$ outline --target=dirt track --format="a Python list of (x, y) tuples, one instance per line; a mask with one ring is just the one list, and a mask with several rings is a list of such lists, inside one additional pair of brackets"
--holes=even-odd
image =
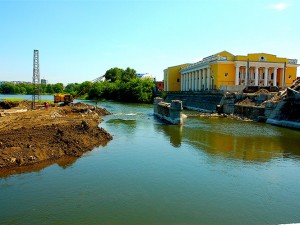
[(100, 116), (110, 114), (105, 109), (97, 108), (80, 103), (75, 104), (72, 106), (57, 107), (51, 106), (47, 109), (43, 107), (35, 110), (27, 110), (32, 103), (25, 101), (10, 109), (6, 109), (0, 108), (0, 171), (4, 168), (13, 168), (31, 165), (49, 161), (55, 161), (66, 156), (70, 156), (79, 157), (85, 152), (93, 149), (94, 147), (106, 144), (113, 137), (103, 129), (97, 126), (101, 121)]

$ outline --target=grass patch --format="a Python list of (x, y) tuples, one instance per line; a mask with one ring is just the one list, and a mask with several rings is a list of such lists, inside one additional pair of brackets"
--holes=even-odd
[[(29, 101), (33, 101), (30, 99), (16, 98), (5, 98), (1, 100), (0, 101), (9, 101), (14, 102)], [(48, 102), (46, 103), (51, 103), (51, 104), (55, 102), (52, 100), (43, 100), (37, 101), (36, 99), (36, 102), (41, 103)]]
[(15, 102), (19, 102), (24, 100), (26, 99), (18, 98), (5, 98), (1, 100), (4, 101), (8, 101)]

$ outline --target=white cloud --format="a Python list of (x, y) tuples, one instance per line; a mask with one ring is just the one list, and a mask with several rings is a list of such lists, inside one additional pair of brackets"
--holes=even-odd
[(291, 4), (283, 2), (279, 2), (281, 3), (278, 3), (270, 5), (270, 8), (275, 10), (278, 11), (282, 11), (286, 9), (291, 6)]

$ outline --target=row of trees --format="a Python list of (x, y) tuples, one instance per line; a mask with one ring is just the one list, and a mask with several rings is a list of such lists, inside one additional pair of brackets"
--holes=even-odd
[[(33, 88), (33, 84), (29, 83), (23, 83), (15, 84), (11, 82), (8, 82), (1, 85), (0, 86), (0, 93), (3, 94), (32, 94)], [(40, 86), (40, 90), (41, 94), (47, 94), (62, 93), (64, 90), (64, 86), (62, 83), (59, 83), (55, 84), (41, 84)]]
[[(131, 102), (139, 102), (148, 103), (152, 102), (153, 98), (153, 92), (155, 85), (151, 79), (141, 79), (137, 77), (135, 70), (128, 67), (124, 70), (116, 67), (110, 69), (106, 71), (105, 76), (105, 81), (96, 82), (92, 85), (91, 81), (86, 81), (80, 84), (76, 83), (71, 83), (64, 87), (63, 83), (51, 84), (41, 84), (40, 87), (41, 94), (68, 93), (74, 96), (86, 87), (91, 86), (88, 90), (86, 94), (86, 98), (95, 100), (98, 99), (102, 99), (122, 101)], [(0, 86), (0, 93), (5, 94), (32, 94), (33, 86), (32, 84), (23, 83), (17, 84), (9, 83), (5, 83)]]

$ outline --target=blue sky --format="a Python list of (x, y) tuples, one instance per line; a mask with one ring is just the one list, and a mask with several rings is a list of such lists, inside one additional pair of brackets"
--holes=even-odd
[(0, 0), (0, 80), (15, 80), (32, 81), (33, 50), (38, 48), (40, 55), (40, 64), (41, 78), (45, 78), (51, 83), (61, 82), (66, 84), (73, 82), (79, 83), (96, 78), (112, 67), (118, 67), (122, 68), (131, 67), (139, 73), (150, 73), (159, 80), (163, 80), (163, 70), (169, 66), (198, 61), (205, 57), (221, 51), (226, 50), (236, 55), (261, 52), (274, 54), (280, 57), (295, 58), (300, 62), (300, 0), (285, 1), (261, 0), (242, 1), (234, 0), (139, 0), (103, 0), (85, 1), (81, 0), (49, 1)]

